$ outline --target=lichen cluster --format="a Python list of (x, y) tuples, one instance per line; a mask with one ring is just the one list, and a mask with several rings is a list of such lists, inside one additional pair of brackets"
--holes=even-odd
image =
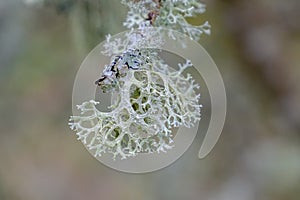
[(124, 26), (128, 28), (141, 28), (149, 26), (162, 27), (174, 30), (179, 31), (188, 35), (192, 39), (198, 41), (202, 34), (210, 35), (210, 25), (207, 21), (203, 24), (197, 26), (189, 24), (186, 19), (188, 17), (194, 17), (200, 14), (203, 14), (206, 10), (206, 5), (196, 0), (122, 0), (122, 3), (128, 6), (129, 10)]
[[(76, 131), (77, 136), (96, 157), (100, 156), (104, 153), (112, 153), (114, 160), (118, 157), (125, 159), (143, 153), (163, 152), (174, 147), (172, 129), (181, 126), (190, 127), (200, 120), (200, 113), (202, 105), (199, 103), (200, 95), (196, 93), (197, 85), (190, 74), (184, 75), (185, 69), (192, 66), (192, 62), (187, 60), (184, 64), (179, 63), (177, 69), (171, 68), (154, 49), (159, 49), (164, 42), (159, 29), (148, 29), (152, 27), (172, 28), (188, 34), (191, 39), (198, 39), (202, 33), (209, 33), (209, 26), (207, 22), (202, 26), (191, 26), (184, 18), (205, 12), (205, 6), (193, 0), (122, 0), (129, 8), (127, 19), (123, 24), (129, 28), (137, 28), (127, 32), (125, 38), (112, 38), (108, 34), (102, 53), (107, 56), (111, 57), (111, 62), (104, 69), (96, 83), (103, 92), (109, 92), (113, 94), (115, 100), (110, 107), (111, 112), (100, 112), (96, 106), (99, 102), (91, 100), (76, 107), (82, 112), (79, 116), (72, 116), (69, 124), (72, 130)], [(172, 35), (170, 30), (168, 35), (175, 39)]]
[(179, 64), (179, 70), (175, 71), (171, 71), (169, 66), (155, 56), (149, 56), (149, 60), (136, 70), (128, 70), (125, 75), (115, 80), (114, 87), (111, 87), (112, 82), (107, 82), (103, 84), (107, 87), (114, 88), (116, 101), (111, 112), (101, 112), (95, 107), (99, 102), (92, 100), (77, 107), (81, 112), (81, 116), (73, 116), (70, 124), (71, 128), (77, 132), (78, 139), (82, 141), (90, 150), (94, 152), (94, 156), (100, 156), (104, 153), (112, 153), (115, 159), (118, 155), (123, 159), (133, 156), (141, 152), (148, 153), (165, 151), (173, 147), (172, 130), (173, 127), (178, 127), (183, 125), (187, 127), (193, 126), (200, 118), (200, 109), (199, 100), (200, 96), (195, 93), (194, 89), (200, 87), (194, 83), (191, 75), (183, 76), (182, 73), (186, 68), (192, 66), (189, 61), (183, 65)]

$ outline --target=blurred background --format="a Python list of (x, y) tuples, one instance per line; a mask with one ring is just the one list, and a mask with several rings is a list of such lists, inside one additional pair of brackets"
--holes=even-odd
[(207, 11), (205, 15), (189, 20), (194, 24), (202, 24), (207, 18), (212, 26), (212, 35), (203, 37), (200, 42), (205, 47), (217, 64), (223, 76), (227, 91), (228, 105), (227, 119), (220, 139), (212, 152), (203, 160), (196, 159), (201, 142), (201, 135), (196, 139), (191, 147), (179, 160), (169, 167), (154, 173), (133, 175), (117, 172), (104, 166), (90, 155), (67, 126), (68, 119), (71, 114), (71, 99), (73, 83), (77, 70), (85, 57), (108, 33), (115, 34), (124, 30), (122, 23), (126, 14), (126, 8), (117, 0), (0, 0), (0, 200), (79, 200), (88, 199), (111, 200), (183, 200), (296, 200), (300, 199), (300, 44), (300, 0), (205, 0)]

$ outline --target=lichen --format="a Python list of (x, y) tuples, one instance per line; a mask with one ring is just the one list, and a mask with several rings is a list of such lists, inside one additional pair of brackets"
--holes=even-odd
[[(184, 64), (179, 63), (177, 71), (170, 67), (159, 55), (155, 49), (160, 49), (164, 41), (159, 28), (171, 28), (167, 35), (176, 41), (181, 40), (173, 35), (171, 30), (178, 30), (188, 35), (191, 39), (198, 40), (203, 33), (209, 34), (210, 25), (206, 22), (200, 26), (189, 25), (184, 18), (205, 12), (205, 5), (194, 0), (122, 0), (121, 2), (129, 7), (128, 15), (124, 25), (131, 30), (126, 33), (124, 38), (107, 36), (102, 53), (112, 58), (110, 64), (106, 65), (100, 77), (95, 83), (105, 92), (112, 92), (117, 95), (110, 112), (100, 112), (96, 106), (99, 102), (92, 100), (83, 103), (77, 107), (81, 112), (79, 116), (71, 116), (69, 126), (75, 131), (77, 136), (96, 157), (100, 156), (104, 153), (112, 153), (114, 160), (118, 157), (124, 159), (143, 153), (165, 152), (174, 146), (172, 128), (181, 126), (190, 127), (200, 120), (201, 105), (199, 101), (200, 95), (195, 90), (200, 87), (195, 82), (190, 74), (184, 75), (184, 70), (193, 65), (188, 59)], [(151, 27), (159, 27), (154, 29), (148, 29)]]
[(207, 20), (201, 25), (192, 25), (187, 22), (186, 17), (193, 17), (202, 14), (206, 11), (206, 5), (196, 0), (122, 0), (122, 3), (126, 5), (129, 9), (126, 20), (123, 24), (128, 28), (140, 28), (149, 26), (158, 27), (162, 27), (174, 30), (179, 31), (188, 35), (192, 39), (198, 41), (202, 34), (210, 34), (210, 25)]
[[(200, 95), (196, 95), (195, 89), (199, 87), (193, 80), (190, 74), (183, 76), (183, 71), (192, 65), (188, 60), (184, 65), (179, 64), (179, 71), (171, 71), (169, 66), (155, 56), (149, 58), (149, 61), (141, 66), (136, 70), (128, 70), (125, 76), (119, 78), (115, 78), (117, 85), (114, 89), (118, 93), (120, 101), (111, 112), (101, 112), (95, 107), (99, 102), (92, 100), (76, 107), (81, 111), (81, 115), (71, 117), (70, 127), (75, 131), (78, 138), (93, 152), (95, 157), (100, 156), (104, 153), (112, 153), (115, 159), (118, 155), (123, 159), (142, 153), (163, 152), (173, 147), (172, 131), (170, 130), (174, 127), (184, 126), (189, 127), (194, 125), (200, 118), (200, 112), (201, 106), (199, 102)], [(126, 82), (121, 87), (120, 82)], [(110, 85), (111, 81), (105, 84)]]

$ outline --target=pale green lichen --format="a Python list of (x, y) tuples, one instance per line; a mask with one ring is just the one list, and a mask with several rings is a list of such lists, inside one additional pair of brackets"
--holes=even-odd
[[(99, 112), (95, 106), (99, 103), (93, 100), (84, 103), (77, 108), (82, 111), (80, 116), (74, 116), (71, 118), (70, 127), (77, 132), (78, 139), (82, 141), (90, 150), (94, 152), (94, 156), (100, 156), (104, 153), (112, 153), (115, 159), (118, 156), (124, 159), (142, 152), (148, 153), (153, 152), (160, 152), (172, 148), (173, 141), (171, 127), (178, 127), (183, 125), (187, 127), (193, 126), (200, 118), (200, 110), (201, 106), (198, 101), (201, 95), (196, 95), (195, 88), (200, 87), (194, 83), (191, 75), (184, 77), (182, 73), (186, 68), (192, 66), (188, 60), (184, 65), (179, 65), (180, 69), (177, 71), (171, 71), (168, 65), (155, 57), (145, 64), (136, 70), (128, 70), (125, 76), (119, 79), (115, 90), (119, 96), (120, 101), (118, 101), (111, 112)], [(119, 82), (123, 81), (127, 83), (120, 86)]]
[(191, 39), (195, 40), (199, 40), (201, 35), (205, 34), (209, 35), (211, 26), (207, 21), (203, 24), (198, 26), (192, 25), (187, 22), (186, 17), (193, 17), (197, 15), (202, 14), (206, 11), (206, 6), (202, 3), (197, 0), (122, 0), (122, 3), (128, 6), (129, 10), (126, 20), (123, 25), (129, 28), (140, 28), (150, 26), (158, 27), (162, 27), (174, 30), (179, 31), (188, 35)]
[[(102, 53), (111, 57), (111, 63), (105, 67), (100, 78), (96, 82), (104, 92), (113, 92), (116, 99), (111, 107), (111, 112), (101, 112), (95, 106), (100, 103), (92, 100), (77, 106), (81, 113), (80, 115), (71, 117), (69, 125), (75, 131), (77, 136), (96, 157), (100, 156), (104, 153), (111, 153), (115, 159), (119, 156), (122, 160), (142, 153), (164, 152), (174, 146), (173, 141), (172, 128), (181, 126), (190, 127), (200, 120), (201, 103), (199, 103), (200, 95), (196, 93), (197, 85), (190, 74), (184, 75), (184, 70), (193, 64), (189, 61), (183, 64), (178, 64), (179, 69), (175, 70), (165, 63), (156, 51), (149, 49), (143, 49), (143, 47), (159, 49), (164, 42), (159, 29), (149, 29), (149, 27), (161, 27), (174, 29), (188, 34), (191, 39), (198, 40), (203, 33), (210, 34), (208, 22), (200, 26), (193, 26), (187, 23), (184, 17), (190, 17), (205, 12), (205, 6), (195, 0), (121, 0), (130, 8), (124, 25), (129, 28), (139, 28), (135, 30), (131, 30), (127, 33), (125, 38), (112, 38), (108, 34)], [(171, 29), (167, 34), (176, 40), (181, 40), (173, 36)]]

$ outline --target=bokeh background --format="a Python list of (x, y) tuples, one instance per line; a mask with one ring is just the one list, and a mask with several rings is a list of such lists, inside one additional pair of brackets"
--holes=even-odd
[(120, 173), (105, 167), (90, 155), (67, 126), (68, 119), (71, 114), (71, 99), (73, 82), (78, 68), (89, 51), (105, 38), (108, 33), (115, 34), (124, 30), (122, 25), (127, 9), (117, 0), (0, 0), (0, 196), (0, 200), (84, 200), (88, 199), (109, 200), (183, 200), (300, 200), (300, 37), (300, 0), (206, 0), (208, 11), (205, 15), (189, 20), (196, 25), (208, 19), (212, 25), (212, 35), (203, 37), (200, 42), (205, 47), (217, 64), (223, 76), (227, 91), (228, 105), (227, 119), (220, 140), (208, 157), (203, 160), (198, 160), (197, 155), (201, 142), (201, 135), (196, 139), (191, 147), (179, 160), (169, 167), (154, 173), (135, 175)]

